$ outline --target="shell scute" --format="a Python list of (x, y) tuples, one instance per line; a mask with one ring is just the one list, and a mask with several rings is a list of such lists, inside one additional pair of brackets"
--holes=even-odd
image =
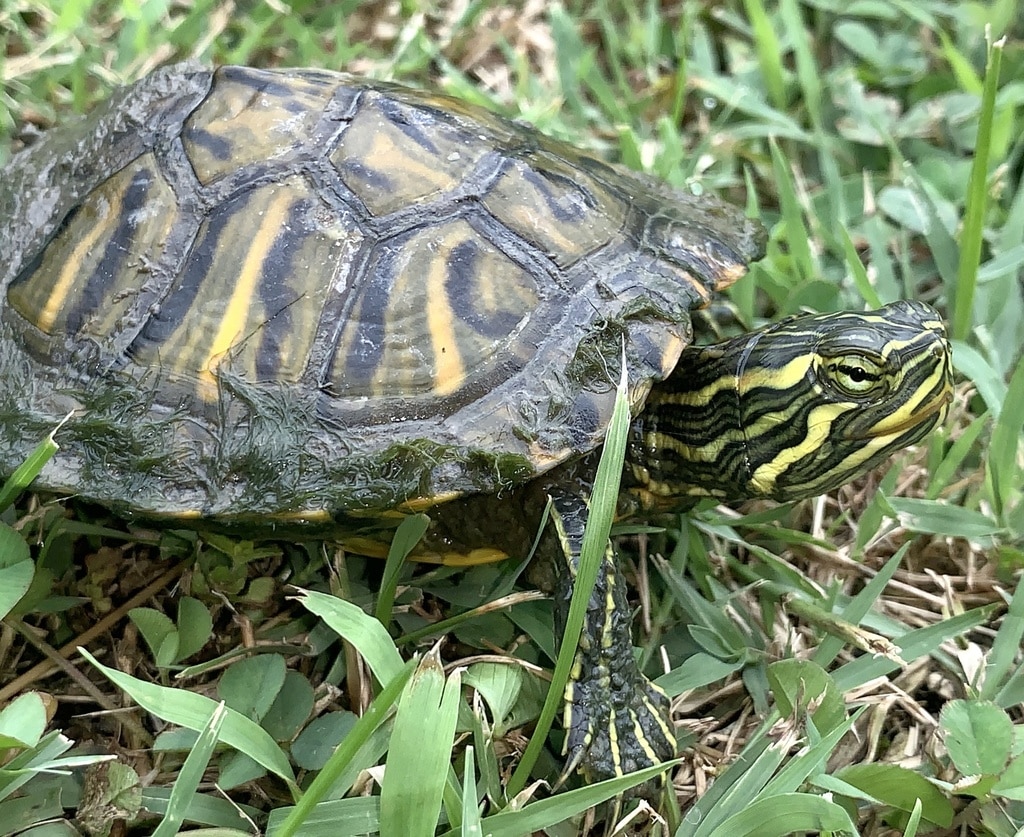
[(453, 220), (392, 239), (376, 253), (341, 333), (330, 376), (331, 392), (341, 397), (397, 397), (408, 399), (426, 395), (433, 401), (459, 393), (462, 401), (470, 400), (475, 383), (503, 357), (514, 355), (518, 331), (526, 325), (540, 298), (535, 278), (513, 262), (464, 220)]
[(363, 95), (357, 112), (343, 132), (336, 148), (330, 156), (343, 182), (362, 202), (373, 216), (379, 217), (441, 197), (458, 189), (476, 168), (480, 160), (489, 150), (487, 144), (455, 123), (432, 110), (418, 109), (378, 91), (369, 90)]
[(242, 193), (215, 208), (200, 226), (193, 245), (157, 309), (128, 347), (134, 362), (144, 367), (161, 367), (182, 380), (197, 377), (209, 387), (214, 384), (213, 373), (222, 365), (255, 381), (297, 382), (303, 377), (326, 299), (338, 282), (337, 272), (346, 263), (340, 253), (352, 245), (351, 234), (355, 232), (329, 213), (309, 182), (295, 175)]
[(12, 280), (7, 290), (7, 304), (45, 335), (71, 334), (102, 339), (109, 335), (130, 309), (135, 298), (133, 289), (148, 279), (154, 257), (180, 218), (174, 195), (152, 155), (147, 153), (109, 178), (65, 216), (48, 246)]
[(182, 141), (187, 155), (200, 182), (205, 185), (248, 165), (293, 157), (308, 144), (315, 133), (323, 112), (338, 86), (336, 78), (309, 72), (296, 73), (284, 80), (278, 73), (230, 66), (219, 73), (215, 93), (207, 98), (186, 121), (182, 133)]
[(605, 246), (616, 239), (626, 222), (628, 205), (623, 194), (617, 194), (585, 172), (547, 154), (532, 154), (525, 158), (513, 158), (507, 162), (502, 173), (482, 202), (492, 215), (527, 241), (534, 242), (561, 268), (568, 268), (584, 256)]

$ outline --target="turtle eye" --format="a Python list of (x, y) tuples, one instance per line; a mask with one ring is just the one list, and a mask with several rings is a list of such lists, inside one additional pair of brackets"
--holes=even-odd
[(890, 391), (891, 375), (887, 373), (884, 365), (863, 355), (852, 354), (823, 358), (823, 370), (825, 378), (844, 395), (860, 398), (879, 397), (886, 395)]

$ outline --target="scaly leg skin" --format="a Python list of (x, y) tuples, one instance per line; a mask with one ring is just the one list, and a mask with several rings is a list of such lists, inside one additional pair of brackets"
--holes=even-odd
[[(669, 697), (640, 672), (633, 654), (625, 583), (617, 569), (610, 544), (590, 598), (579, 645), (565, 693), (564, 725), (566, 730), (567, 773), (578, 766), (590, 782), (628, 773), (675, 757), (676, 742), (669, 715)], [(559, 567), (555, 596), (555, 632), (563, 632), (573, 588), (587, 514), (587, 503), (578, 495), (556, 489), (552, 491), (552, 517), (562, 558), (554, 560)]]

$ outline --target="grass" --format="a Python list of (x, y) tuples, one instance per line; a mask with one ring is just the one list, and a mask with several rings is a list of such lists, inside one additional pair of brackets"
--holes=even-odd
[[(489, 833), (597, 834), (619, 818), (625, 833), (723, 835), (800, 833), (1013, 835), (1024, 826), (1022, 734), (1024, 595), (1017, 583), (1024, 560), (1024, 384), (1022, 34), (1015, 2), (968, 4), (855, 2), (838, 11), (813, 2), (491, 4), (354, 3), (90, 2), (41, 3), (10, 0), (0, 6), (0, 162), (25, 139), (106, 97), (110, 89), (170, 60), (320, 66), (437, 88), (530, 121), (546, 132), (680, 186), (707, 189), (745, 206), (772, 230), (768, 256), (729, 293), (743, 318), (752, 324), (799, 311), (871, 307), (903, 296), (924, 299), (944, 311), (953, 334), (958, 394), (947, 428), (879, 473), (827, 498), (783, 508), (708, 509), (621, 537), (620, 557), (635, 580), (641, 659), (676, 700), (683, 749), (672, 793), (654, 809), (607, 803), (636, 779), (558, 788), (560, 732), (536, 737), (523, 771), (514, 775), (544, 702), (555, 646), (548, 610), (501, 565), (462, 571), (405, 566), (381, 586), (381, 568), (322, 543), (258, 542), (132, 527), (100, 510), (0, 490), (0, 753), (0, 834), (45, 821), (125, 819), (139, 834), (215, 827), (232, 834)], [(405, 664), (410, 639), (449, 634), (441, 656)]]

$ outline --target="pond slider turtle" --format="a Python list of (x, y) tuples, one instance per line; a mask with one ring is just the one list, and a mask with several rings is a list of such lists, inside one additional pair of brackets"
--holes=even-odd
[[(15, 157), (0, 178), (0, 464), (9, 473), (59, 421), (61, 450), (40, 475), (38, 486), (99, 501), (126, 515), (224, 522), (262, 533), (285, 521), (336, 525), (350, 544), (381, 545), (379, 521), (424, 508), (434, 521), (421, 549), (444, 560), (480, 561), (528, 551), (549, 496), (553, 517), (538, 550), (560, 567), (555, 614), (563, 619), (587, 513), (588, 494), (622, 374), (635, 416), (622, 483), (622, 512), (689, 506), (698, 497), (800, 499), (836, 486), (925, 435), (943, 419), (950, 396), (949, 352), (940, 319), (926, 304), (900, 301), (873, 312), (799, 317), (712, 347), (692, 348), (690, 311), (739, 277), (764, 246), (759, 225), (711, 197), (674, 191), (641, 175), (594, 160), (521, 124), (443, 96), (318, 70), (207, 69), (183, 64), (166, 68), (117, 93), (84, 120), (53, 130)], [(612, 775), (675, 755), (666, 697), (639, 672), (631, 651), (625, 590), (609, 557), (593, 596), (566, 702), (567, 751), (593, 777)]]

